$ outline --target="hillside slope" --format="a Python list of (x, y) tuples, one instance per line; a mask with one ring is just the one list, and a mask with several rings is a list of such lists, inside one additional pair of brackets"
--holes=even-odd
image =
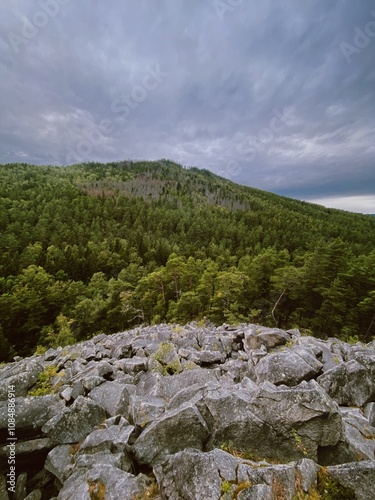
[(136, 325), (162, 321), (184, 322), (205, 317), (215, 322), (257, 321), (273, 326), (309, 328), (318, 336), (336, 335), (346, 339), (356, 335), (369, 341), (375, 330), (375, 218), (322, 207), (236, 184), (205, 170), (187, 169), (167, 160), (155, 162), (127, 162), (104, 164), (93, 163), (59, 167), (12, 164), (0, 166), (0, 341), (3, 360), (17, 353), (28, 354), (37, 346), (55, 346), (89, 337), (101, 331), (110, 333)]

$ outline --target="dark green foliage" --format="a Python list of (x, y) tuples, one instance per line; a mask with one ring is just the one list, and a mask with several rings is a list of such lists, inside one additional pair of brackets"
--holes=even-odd
[(205, 317), (216, 322), (256, 321), (271, 325), (308, 328), (321, 337), (332, 335), (370, 340), (375, 331), (375, 218), (321, 207), (235, 184), (208, 171), (194, 168), (187, 169), (167, 160), (156, 162), (89, 163), (64, 167), (48, 167), (19, 164), (0, 165), (0, 332), (1, 356), (5, 361), (16, 352), (25, 355), (33, 351), (36, 345), (54, 345), (82, 339), (102, 331), (110, 333), (138, 324), (162, 321), (185, 322)]

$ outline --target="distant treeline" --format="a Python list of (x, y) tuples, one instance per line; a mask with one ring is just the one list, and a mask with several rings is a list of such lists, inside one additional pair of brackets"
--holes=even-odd
[(311, 330), (314, 335), (369, 340), (375, 333), (375, 218), (322, 207), (234, 184), (206, 170), (186, 169), (169, 161), (128, 163), (92, 164), (61, 167), (9, 164), (0, 166), (0, 354), (5, 361), (15, 354), (28, 355), (38, 346), (67, 345), (101, 332), (110, 333), (137, 325), (168, 321), (181, 323), (206, 318), (216, 323), (249, 321), (286, 328), (295, 327)]

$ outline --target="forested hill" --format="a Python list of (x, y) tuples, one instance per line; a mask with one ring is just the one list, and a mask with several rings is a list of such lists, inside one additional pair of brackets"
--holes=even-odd
[(111, 333), (137, 325), (161, 322), (184, 322), (206, 318), (216, 323), (250, 321), (287, 328), (294, 327), (311, 330), (314, 335), (369, 340), (375, 333), (375, 217), (344, 212), (290, 199), (236, 184), (207, 171), (194, 168), (186, 169), (170, 161), (163, 160), (155, 162), (92, 163), (61, 167), (14, 164), (0, 165), (0, 354), (5, 361), (16, 353), (25, 355), (44, 347), (68, 344), (91, 336), (101, 331)]

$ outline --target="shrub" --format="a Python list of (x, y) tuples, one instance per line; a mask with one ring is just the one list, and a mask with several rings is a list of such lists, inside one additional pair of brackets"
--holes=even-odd
[(47, 365), (43, 371), (39, 374), (38, 379), (33, 389), (32, 389), (27, 393), (31, 396), (43, 396), (48, 394), (52, 394), (54, 392), (53, 383), (53, 379), (57, 376), (62, 376), (63, 372), (59, 374), (55, 365)]

